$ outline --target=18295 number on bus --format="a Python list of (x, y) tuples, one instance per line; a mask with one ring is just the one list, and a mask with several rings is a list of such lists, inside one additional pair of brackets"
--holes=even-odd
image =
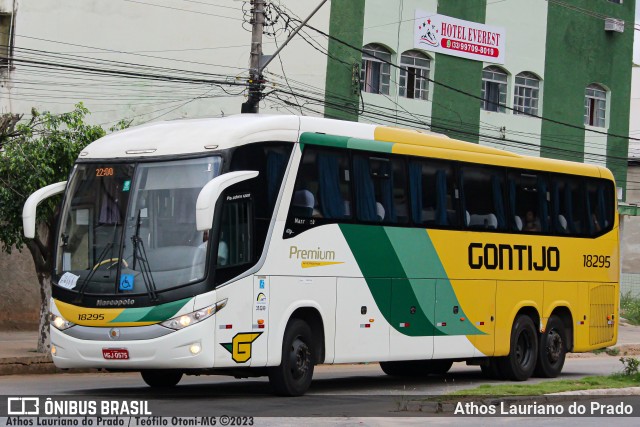
[(610, 268), (610, 256), (600, 255), (592, 255), (583, 255), (583, 266), (589, 268)]

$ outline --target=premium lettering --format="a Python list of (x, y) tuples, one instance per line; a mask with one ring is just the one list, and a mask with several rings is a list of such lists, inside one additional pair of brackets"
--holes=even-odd
[(547, 246), (536, 247), (529, 245), (519, 245), (470, 243), (468, 249), (468, 264), (471, 269), (478, 269), (497, 270), (558, 271), (560, 267), (560, 252), (557, 247)]
[(290, 246), (290, 251), (289, 258), (292, 258), (304, 260), (335, 260), (335, 251), (323, 250), (319, 247), (316, 249), (301, 249), (296, 246)]

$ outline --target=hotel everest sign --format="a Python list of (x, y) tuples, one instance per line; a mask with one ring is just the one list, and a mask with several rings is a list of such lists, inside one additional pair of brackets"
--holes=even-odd
[(506, 38), (504, 29), (436, 14), (416, 10), (414, 47), (425, 50), (475, 60), (493, 63), (504, 64)]

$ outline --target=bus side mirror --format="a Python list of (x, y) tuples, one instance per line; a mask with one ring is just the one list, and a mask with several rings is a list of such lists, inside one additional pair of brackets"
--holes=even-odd
[(224, 190), (230, 186), (243, 181), (257, 177), (259, 173), (258, 171), (238, 171), (227, 173), (214, 178), (203, 187), (198, 196), (196, 204), (196, 227), (198, 231), (202, 231), (210, 229), (212, 225), (215, 207), (217, 200)]
[(22, 212), (24, 235), (27, 238), (35, 238), (36, 215), (37, 205), (46, 199), (57, 194), (64, 192), (67, 182), (67, 180), (46, 186), (36, 191), (28, 197), (23, 207), (23, 214)]

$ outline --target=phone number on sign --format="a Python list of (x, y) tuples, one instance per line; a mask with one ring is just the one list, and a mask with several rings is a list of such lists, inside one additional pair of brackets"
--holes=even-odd
[(442, 39), (441, 45), (444, 48), (464, 52), (466, 52), (493, 57), (497, 57), (499, 55), (499, 51), (497, 48), (484, 46), (476, 44), (464, 42), (461, 42), (449, 39)]

